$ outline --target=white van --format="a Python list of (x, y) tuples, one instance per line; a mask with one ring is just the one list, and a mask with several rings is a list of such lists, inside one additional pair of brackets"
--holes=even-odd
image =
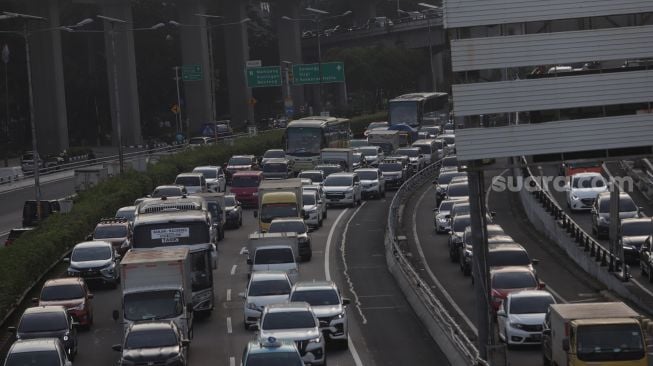
[(438, 145), (435, 139), (420, 139), (412, 143), (412, 147), (416, 147), (420, 149), (420, 154), (424, 156), (426, 166), (429, 165), (440, 159)]

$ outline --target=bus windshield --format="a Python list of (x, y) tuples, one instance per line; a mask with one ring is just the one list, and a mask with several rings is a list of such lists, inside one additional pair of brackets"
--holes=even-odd
[(287, 129), (286, 149), (286, 153), (298, 156), (302, 156), (319, 155), (322, 145), (322, 130), (319, 128), (292, 127)]
[(419, 125), (418, 110), (418, 102), (414, 101), (402, 101), (400, 102), (395, 102), (389, 103), (389, 118), (388, 118), (390, 125), (405, 124), (409, 125), (414, 127)]

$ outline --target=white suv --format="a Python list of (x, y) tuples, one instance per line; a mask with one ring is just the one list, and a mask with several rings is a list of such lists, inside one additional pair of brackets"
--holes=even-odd
[(380, 170), (376, 168), (363, 168), (355, 170), (355, 172), (359, 177), (361, 181), (361, 186), (362, 196), (366, 197), (373, 196), (377, 198), (385, 197), (385, 178)]
[(568, 182), (565, 187), (566, 191), (566, 199), (568, 207), (572, 210), (581, 210), (585, 209), (590, 210), (598, 194), (608, 190), (606, 181), (600, 173), (585, 172), (575, 174), (570, 177)]
[(212, 190), (215, 192), (226, 192), (226, 177), (224, 172), (221, 167), (217, 166), (200, 166), (193, 169), (193, 173), (201, 173), (204, 175), (208, 189)]
[(340, 204), (349, 205), (352, 207), (359, 205), (362, 199), (361, 194), (360, 177), (355, 173), (333, 173), (326, 178), (323, 185), (326, 194), (327, 204), (332, 205)]
[(286, 273), (282, 271), (260, 271), (252, 274), (249, 283), (245, 292), (239, 294), (244, 300), (244, 325), (245, 329), (249, 329), (249, 327), (258, 323), (265, 306), (276, 303), (283, 303), (288, 301), (292, 285)]

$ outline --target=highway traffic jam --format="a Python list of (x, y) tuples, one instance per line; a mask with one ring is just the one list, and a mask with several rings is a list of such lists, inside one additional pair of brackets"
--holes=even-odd
[[(234, 155), (222, 166), (198, 166), (190, 172), (181, 172), (171, 184), (157, 187), (151, 194), (117, 210), (115, 216), (101, 220), (86, 241), (77, 244), (65, 261), (68, 267), (64, 276), (46, 281), (38, 296), (10, 330), (15, 336), (5, 366), (42, 365), (70, 365), (79, 353), (94, 351), (80, 347), (77, 337), (92, 329), (99, 318), (110, 314), (94, 312), (98, 293), (109, 291), (120, 298), (120, 307), (111, 311), (113, 321), (122, 325), (121, 342), (111, 346), (120, 365), (188, 365), (197, 324), (209, 319), (218, 305), (218, 261), (225, 250), (220, 243), (253, 216), (257, 229), (249, 235), (240, 252), (247, 260), (247, 283), (244, 291), (234, 295), (242, 300), (239, 318), (228, 319), (228, 328), (240, 326), (251, 334), (250, 340), (237, 346), (244, 351), (237, 361), (244, 366), (269, 365), (326, 365), (329, 353), (350, 348), (351, 302), (334, 281), (302, 276), (302, 270), (313, 258), (312, 234), (330, 229), (322, 225), (336, 206), (357, 208), (367, 199), (381, 199), (391, 190), (399, 187), (414, 174), (432, 164), (440, 164), (439, 174), (433, 182), (435, 192), (433, 214), (434, 232), (448, 236), (447, 247), (449, 258), (474, 285), (472, 232), (467, 174), (456, 158), (454, 125), (440, 110), (425, 111), (410, 130), (392, 122), (406, 119), (406, 111), (391, 105), (388, 122), (372, 122), (361, 139), (353, 139), (347, 118), (309, 117), (289, 122), (285, 132), (283, 149), (268, 150), (263, 156)], [(487, 226), (489, 285), (487, 291), (499, 338), (509, 346), (541, 344), (544, 362), (562, 365), (571, 358), (587, 361), (619, 360), (631, 365), (647, 365), (646, 339), (639, 314), (622, 302), (559, 304), (537, 275), (537, 261), (493, 220), (495, 212), (489, 212)], [(591, 166), (567, 166), (564, 173), (567, 178), (567, 204), (571, 210), (591, 210), (594, 232), (599, 236), (607, 234), (609, 195), (604, 177)], [(633, 263), (648, 252), (650, 244), (639, 234), (652, 231), (650, 219), (641, 219), (638, 208), (625, 192), (619, 204), (624, 214), (620, 237)], [(399, 101), (439, 99), (443, 93), (422, 93), (398, 97)]]

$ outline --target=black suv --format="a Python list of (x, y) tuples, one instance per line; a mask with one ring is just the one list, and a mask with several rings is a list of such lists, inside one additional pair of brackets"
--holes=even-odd
[(183, 339), (181, 333), (173, 322), (161, 321), (156, 322), (138, 323), (130, 325), (125, 334), (124, 340), (122, 344), (117, 344), (112, 346), (113, 351), (121, 352), (119, 365), (152, 365), (183, 366), (187, 365), (187, 361), (189, 341)]
[(41, 200), (40, 203), (41, 210), (40, 221), (37, 212), (37, 205), (35, 200), (27, 200), (24, 204), (22, 218), (22, 227), (35, 227), (43, 220), (53, 213), (60, 211), (60, 206), (59, 201), (55, 200)]
[(21, 317), (17, 327), (9, 327), (8, 330), (16, 335), (16, 339), (57, 338), (61, 340), (68, 356), (69, 360), (73, 361), (77, 351), (77, 325), (63, 306), (40, 306), (36, 307), (27, 308)]

